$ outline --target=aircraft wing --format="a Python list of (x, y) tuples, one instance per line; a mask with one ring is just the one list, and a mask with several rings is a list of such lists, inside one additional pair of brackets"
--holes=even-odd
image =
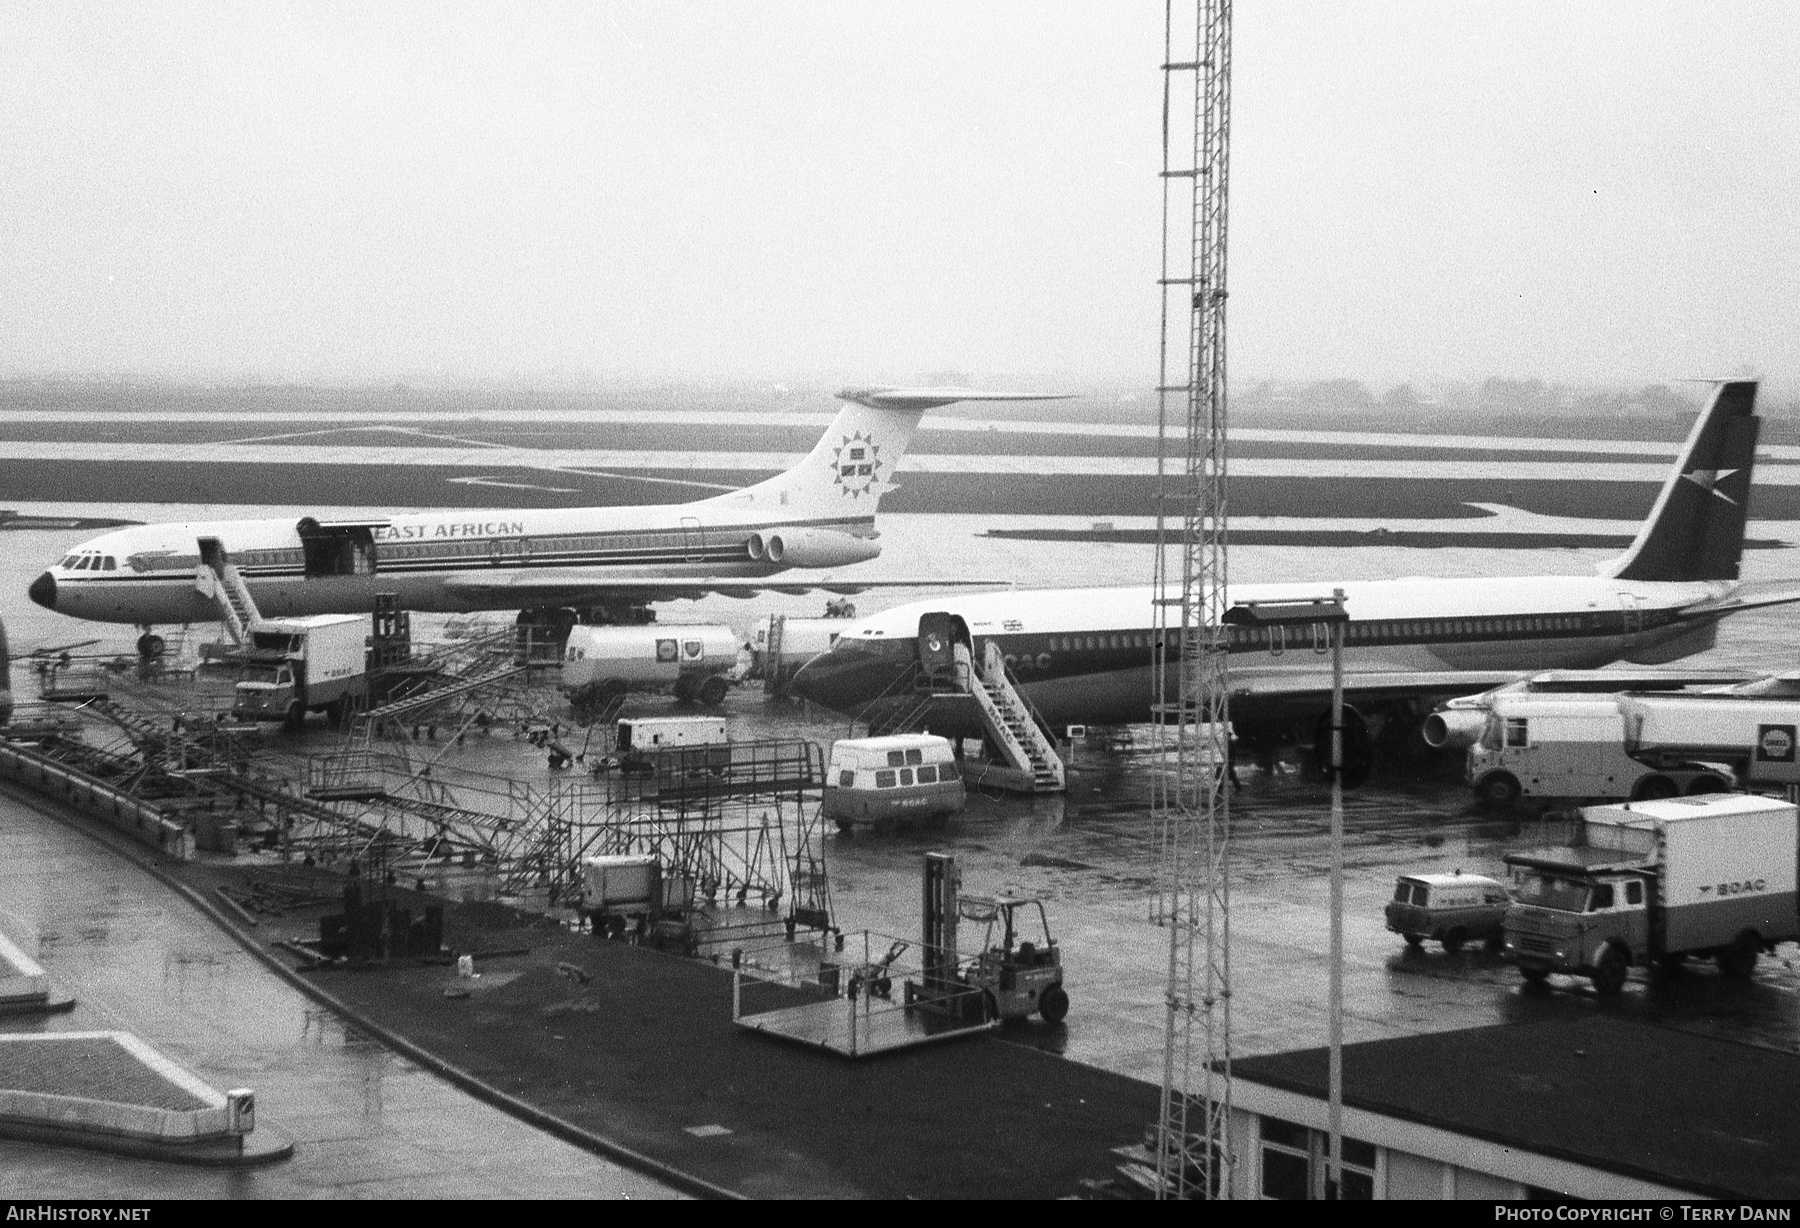
[[(1688, 686), (1725, 685), (1741, 682), (1750, 676), (1740, 671), (1627, 669), (1623, 670), (1399, 671), (1348, 671), (1344, 678), (1345, 702), (1353, 705), (1403, 699), (1450, 699), (1470, 697), (1503, 685), (1531, 681), (1534, 689), (1549, 693), (1598, 693), (1675, 689)], [(1331, 680), (1328, 666), (1305, 669), (1232, 669), (1228, 677), (1233, 702), (1243, 701), (1246, 709), (1283, 708), (1314, 714), (1330, 703)]]
[(447, 592), (487, 598), (516, 596), (522, 605), (569, 604), (625, 599), (647, 603), (716, 595), (747, 599), (768, 591), (796, 596), (819, 590), (841, 595), (858, 593), (872, 589), (915, 588), (977, 588), (1000, 589), (1012, 587), (1009, 582), (921, 577), (890, 579), (857, 579), (789, 573), (758, 579), (675, 578), (666, 576), (617, 574), (573, 571), (561, 572), (534, 570), (502, 570), (448, 578), (443, 582)]
[(1780, 584), (1743, 584), (1723, 597), (1705, 600), (1682, 608), (1676, 612), (1684, 618), (1714, 614), (1724, 615), (1744, 610), (1800, 602), (1800, 587), (1790, 583)]

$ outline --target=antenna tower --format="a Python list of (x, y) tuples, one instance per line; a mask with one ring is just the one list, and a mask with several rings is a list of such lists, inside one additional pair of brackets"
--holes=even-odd
[[(1151, 918), (1168, 932), (1165, 1057), (1156, 1150), (1160, 1197), (1230, 1197), (1232, 1165), (1225, 1134), (1231, 1101), (1230, 987), (1228, 853), (1229, 833), (1226, 599), (1226, 272), (1231, 0), (1166, 1), (1163, 65), (1163, 217), (1159, 402), (1159, 507), (1155, 574), (1156, 668), (1152, 671), (1160, 757), (1152, 803), (1162, 856)], [(1187, 111), (1189, 81), (1192, 85), (1191, 128)]]

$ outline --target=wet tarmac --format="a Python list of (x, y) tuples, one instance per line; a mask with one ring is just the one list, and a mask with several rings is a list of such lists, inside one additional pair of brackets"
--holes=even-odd
[(37, 956), (58, 987), (78, 996), (74, 1012), (38, 1020), (0, 1019), (4, 1031), (130, 1030), (218, 1088), (252, 1087), (257, 1092), (259, 1130), (279, 1130), (297, 1143), (294, 1159), (257, 1170), (205, 1170), (36, 1144), (0, 1141), (0, 1197), (87, 1199), (206, 1198), (674, 1198), (666, 1187), (516, 1121), (366, 1039), (288, 986), (165, 886), (87, 836), (44, 815), (36, 799), (0, 790), (0, 924), (34, 941)]

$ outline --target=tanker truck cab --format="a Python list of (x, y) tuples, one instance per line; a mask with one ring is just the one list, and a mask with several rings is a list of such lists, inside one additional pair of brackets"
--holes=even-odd
[(950, 742), (944, 738), (923, 733), (836, 741), (832, 748), (822, 811), (844, 833), (859, 823), (887, 829), (903, 818), (939, 821), (964, 809), (966, 793)]

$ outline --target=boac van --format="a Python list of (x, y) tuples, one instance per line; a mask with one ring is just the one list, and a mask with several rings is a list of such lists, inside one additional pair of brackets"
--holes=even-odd
[(1470, 939), (1482, 939), (1489, 950), (1498, 951), (1504, 942), (1504, 919), (1512, 901), (1506, 886), (1492, 877), (1458, 873), (1402, 875), (1398, 878), (1393, 899), (1385, 906), (1387, 930), (1402, 934), (1409, 946), (1419, 946), (1428, 938), (1440, 942), (1446, 952), (1455, 953)]
[(833, 745), (826, 779), (822, 815), (835, 821), (840, 831), (850, 832), (857, 823), (889, 828), (901, 819), (939, 820), (964, 810), (966, 791), (949, 741), (926, 733), (838, 740)]

